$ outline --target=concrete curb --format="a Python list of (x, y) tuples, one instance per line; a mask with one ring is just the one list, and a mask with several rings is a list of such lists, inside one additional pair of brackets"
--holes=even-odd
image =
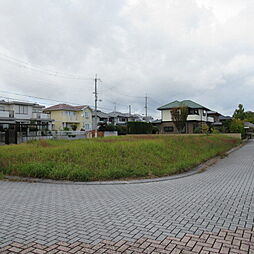
[[(200, 173), (204, 172), (207, 168), (215, 164), (218, 160), (222, 159), (221, 156), (216, 156), (200, 164), (191, 170), (187, 172), (169, 176), (148, 179), (126, 180), (104, 181), (84, 182), (64, 181), (47, 179), (33, 178), (27, 177), (9, 176), (5, 176), (4, 180), (23, 182), (37, 183), (54, 184), (58, 184), (79, 185), (111, 185), (132, 184), (136, 184), (151, 183), (165, 181), (173, 180), (182, 178), (194, 175)], [(225, 151), (225, 156), (227, 156), (232, 153), (236, 151), (245, 145), (248, 141), (249, 140), (244, 140), (243, 143), (238, 146), (233, 148), (226, 152)]]

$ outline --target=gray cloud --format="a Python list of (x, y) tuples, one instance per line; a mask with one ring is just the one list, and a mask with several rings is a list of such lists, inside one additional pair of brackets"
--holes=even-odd
[(75, 73), (79, 76), (91, 78), (98, 73), (103, 82), (99, 84), (100, 97), (103, 101), (99, 105), (104, 109), (113, 109), (113, 102), (117, 103), (117, 109), (127, 111), (129, 103), (133, 105), (133, 110), (140, 113), (144, 112), (144, 97), (147, 93), (149, 97), (149, 109), (151, 114), (156, 114), (156, 107), (175, 99), (192, 99), (222, 113), (231, 114), (238, 103), (243, 103), (246, 109), (253, 109), (252, 96), (254, 89), (254, 45), (254, 37), (252, 31), (254, 3), (248, 0), (235, 0), (231, 1), (221, 0), (159, 0), (155, 1), (143, 0), (95, 0), (91, 1), (71, 0), (56, 1), (48, 0), (41, 1), (37, 0), (18, 1), (0, 0), (0, 90), (20, 93), (66, 101), (71, 101), (81, 104), (93, 104), (93, 80), (68, 79), (25, 68), (6, 59), (3, 54), (25, 61), (34, 66), (38, 66), (43, 69), (67, 73)]

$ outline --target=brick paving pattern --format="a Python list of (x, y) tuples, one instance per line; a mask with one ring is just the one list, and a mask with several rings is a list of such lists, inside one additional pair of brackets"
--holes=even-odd
[(246, 146), (228, 156), (204, 172), (184, 178), (161, 182), (142, 184), (116, 185), (68, 185), (10, 182), (0, 181), (0, 253), (163, 253), (254, 253), (254, 155), (254, 142), (249, 142)]
[(83, 243), (78, 241), (73, 243), (60, 242), (49, 246), (33, 243), (27, 245), (18, 243), (13, 243), (2, 248), (1, 252), (2, 254), (15, 253), (36, 253), (40, 254), (47, 253), (64, 253), (68, 254), (79, 253), (127, 253), (165, 253), (181, 253), (185, 254), (210, 253), (233, 253), (237, 254), (246, 253), (254, 253), (254, 231), (250, 229), (240, 229), (240, 228), (234, 231), (228, 230), (221, 230), (217, 233), (204, 233), (200, 235), (186, 234), (183, 238), (168, 237), (161, 241), (143, 238), (133, 241), (129, 241), (121, 240), (116, 242), (104, 240), (97, 244), (91, 244)]

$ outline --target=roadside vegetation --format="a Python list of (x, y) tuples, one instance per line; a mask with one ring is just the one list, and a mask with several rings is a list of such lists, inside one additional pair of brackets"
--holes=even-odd
[(242, 142), (240, 140), (220, 135), (177, 136), (146, 135), (144, 136), (128, 136), (104, 138), (81, 140), (72, 141), (60, 140), (36, 141), (25, 144), (5, 146), (0, 146), (0, 174), (8, 175), (65, 180), (82, 181), (107, 180), (130, 178), (146, 178), (164, 176), (184, 172), (210, 158), (217, 155), (221, 155), (228, 150)]

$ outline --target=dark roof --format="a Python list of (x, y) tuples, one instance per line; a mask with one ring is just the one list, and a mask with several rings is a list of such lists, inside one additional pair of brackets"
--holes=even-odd
[[(101, 118), (107, 118), (110, 116), (108, 114), (99, 110), (97, 110), (97, 116)], [(92, 115), (95, 116), (95, 111), (93, 111)]]
[(189, 108), (198, 109), (207, 109), (207, 108), (197, 103), (190, 100), (177, 101), (177, 100), (162, 106), (157, 109), (159, 110), (163, 110), (168, 109), (177, 108), (185, 106)]
[(244, 122), (244, 127), (249, 128), (254, 128), (254, 124), (249, 122)]
[(63, 110), (76, 111), (80, 111), (84, 108), (89, 107), (86, 105), (78, 106), (74, 106), (66, 104), (59, 104), (52, 106), (45, 109), (44, 111), (52, 111)]
[(139, 118), (143, 118), (141, 115), (137, 114), (133, 114), (118, 112), (111, 112), (107, 114), (110, 116), (108, 117), (118, 117), (133, 118), (137, 118), (135, 119)]
[(40, 105), (37, 103), (27, 102), (15, 101), (11, 101), (9, 102), (4, 100), (0, 100), (0, 104), (9, 105), (24, 105), (31, 106), (39, 108), (43, 108), (46, 106)]
[(131, 116), (127, 113), (115, 112), (111, 112), (107, 114), (111, 117), (127, 117)]

